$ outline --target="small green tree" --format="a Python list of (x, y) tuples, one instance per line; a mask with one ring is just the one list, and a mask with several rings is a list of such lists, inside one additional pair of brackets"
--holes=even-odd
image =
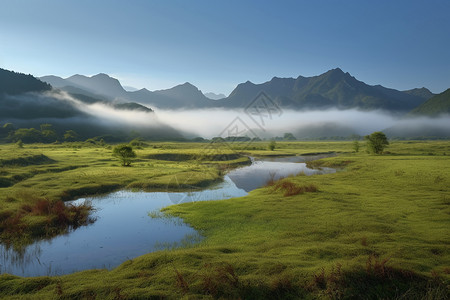
[(268, 146), (268, 148), (270, 151), (274, 151), (274, 150), (276, 147), (276, 143), (273, 139), (272, 142), (271, 140)]
[(42, 135), (40, 131), (34, 128), (20, 128), (10, 133), (8, 137), (12, 142), (16, 142), (19, 140), (21, 140), (26, 143), (38, 143), (43, 141), (43, 139)]
[(358, 153), (360, 148), (360, 145), (358, 140), (354, 140), (353, 143), (353, 148), (356, 153)]
[(123, 167), (124, 166), (130, 166), (132, 161), (136, 157), (136, 153), (134, 152), (132, 147), (126, 144), (122, 144), (115, 146), (113, 149), (113, 156), (117, 157), (121, 162)]
[(295, 140), (296, 140), (296, 137), (291, 133), (285, 133), (283, 139), (286, 140), (290, 141)]
[(40, 125), (41, 133), (43, 140), (43, 141), (48, 143), (56, 141), (57, 137), (56, 131), (53, 129), (53, 125), (51, 124), (45, 123), (47, 124), (42, 124)]
[(381, 154), (384, 150), (384, 149), (389, 143), (386, 136), (383, 132), (374, 132), (371, 134), (364, 137), (367, 142), (368, 151), (376, 154)]
[(69, 130), (65, 132), (63, 136), (64, 140), (68, 142), (72, 142), (76, 141), (79, 137), (79, 135), (73, 130)]
[(129, 143), (130, 146), (138, 147), (142, 147), (146, 146), (146, 144), (142, 138), (136, 138), (132, 140)]
[(8, 135), (9, 134), (15, 130), (15, 128), (13, 124), (11, 123), (7, 123), (2, 126), (0, 126), (0, 138), (6, 138)]

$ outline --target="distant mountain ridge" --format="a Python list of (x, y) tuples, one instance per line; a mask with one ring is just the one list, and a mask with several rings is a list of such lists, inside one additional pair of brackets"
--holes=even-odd
[(411, 111), (410, 115), (417, 116), (429, 116), (433, 117), (442, 114), (450, 114), (450, 89), (443, 92), (432, 97), (422, 104)]
[(211, 92), (207, 92), (209, 93), (204, 93), (204, 95), (208, 98), (213, 100), (217, 100), (221, 99), (226, 98), (226, 95), (220, 93), (220, 94), (213, 93)]
[(434, 94), (426, 88), (424, 87), (420, 88), (417, 88), (409, 90), (403, 91), (403, 92), (411, 95), (420, 97), (425, 99), (429, 99), (435, 95), (436, 94)]
[(106, 96), (111, 98), (115, 98), (122, 97), (126, 95), (126, 91), (125, 90), (117, 79), (113, 78), (106, 74), (102, 73), (89, 77), (77, 74), (72, 76), (65, 79), (54, 75), (40, 77), (41, 80), (46, 82), (53, 86), (53, 87), (58, 88), (65, 90), (66, 87), (76, 88), (90, 93), (94, 95), (101, 95)]
[(138, 102), (145, 105), (151, 106), (155, 106), (159, 108), (170, 109), (210, 107), (214, 101), (208, 98), (195, 86), (187, 82), (165, 90), (150, 91), (144, 88), (136, 91), (126, 91), (117, 79), (111, 77), (103, 73), (90, 77), (75, 75), (64, 79), (60, 77), (50, 75), (39, 78), (55, 87), (70, 92), (75, 92), (79, 94), (84, 94), (88, 96), (102, 99), (106, 98), (110, 100), (120, 100), (130, 102)]
[(15, 95), (30, 92), (41, 92), (51, 90), (51, 86), (49, 84), (42, 81), (32, 76), (3, 69), (0, 68), (0, 97), (2, 93), (3, 94)]
[(387, 88), (380, 85), (372, 86), (368, 85), (352, 76), (348, 73), (344, 73), (341, 69), (336, 68), (318, 76), (309, 77), (287, 78), (281, 78), (275, 77), (270, 81), (260, 84), (254, 84), (248, 81), (237, 86), (227, 99), (219, 100), (221, 106), (226, 107), (240, 107), (245, 106), (249, 99), (256, 96), (259, 91), (263, 91), (282, 107), (296, 109), (328, 109), (326, 108), (372, 110), (381, 109), (389, 111), (397, 111), (406, 112), (416, 107), (425, 101), (429, 95), (424, 91), (420, 93), (411, 92), (409, 93)]
[(122, 86), (118, 80), (107, 75), (108, 74), (101, 73), (91, 77), (87, 77), (82, 75), (75, 75), (68, 78), (67, 80), (77, 85), (88, 89), (88, 91), (94, 92), (111, 97), (119, 97), (125, 95), (126, 93)]
[(401, 91), (384, 87), (380, 85), (371, 86), (342, 71), (339, 67), (317, 76), (310, 77), (284, 78), (274, 77), (269, 81), (259, 84), (255, 84), (249, 81), (237, 85), (228, 97), (217, 99), (208, 98), (195, 86), (187, 82), (166, 90), (150, 91), (146, 89), (129, 92), (123, 88), (118, 80), (105, 74), (100, 74), (90, 77), (75, 75), (66, 79), (53, 76), (45, 76), (40, 78), (56, 87), (66, 90), (81, 89), (91, 96), (95, 95), (111, 99), (123, 99), (131, 102), (135, 102), (166, 109), (183, 109), (220, 108), (243, 108), (250, 104), (262, 90), (281, 107), (296, 110), (308, 110), (333, 108), (342, 109), (380, 110), (405, 113), (415, 108), (433, 96), (429, 90), (424, 88)]

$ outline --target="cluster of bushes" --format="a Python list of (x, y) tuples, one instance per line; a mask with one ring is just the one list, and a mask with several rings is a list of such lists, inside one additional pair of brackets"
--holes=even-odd
[(84, 131), (80, 133), (71, 129), (66, 130), (62, 128), (48, 123), (39, 125), (39, 127), (24, 128), (18, 127), (11, 123), (6, 123), (2, 125), (0, 123), (0, 142), (6, 142), (17, 143), (21, 147), (19, 144), (40, 143), (78, 142), (82, 142), (95, 145), (104, 145), (107, 143), (120, 143), (127, 142), (131, 139), (130, 145), (138, 148), (147, 146), (143, 139), (139, 138), (137, 133), (132, 131), (128, 134), (121, 132), (117, 132), (117, 134), (106, 134), (95, 136), (92, 135), (100, 132), (92, 132), (88, 134)]
[(80, 140), (80, 136), (73, 130), (67, 130), (62, 134), (58, 134), (54, 128), (52, 124), (41, 124), (39, 129), (33, 128), (18, 128), (16, 129), (14, 125), (10, 123), (7, 123), (0, 127), (0, 138), (12, 142), (16, 142), (20, 141), (24, 143), (51, 143), (56, 142), (61, 140), (71, 142)]

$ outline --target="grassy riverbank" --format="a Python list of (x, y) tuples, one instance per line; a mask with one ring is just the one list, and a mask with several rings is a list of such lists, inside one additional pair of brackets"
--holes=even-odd
[[(114, 270), (91, 270), (58, 277), (21, 278), (5, 274), (0, 275), (0, 295), (6, 298), (59, 299), (126, 299), (171, 298), (175, 299), (224, 298), (244, 299), (267, 298), (334, 298), (445, 299), (449, 292), (448, 287), (450, 276), (450, 217), (450, 141), (434, 142), (395, 142), (388, 148), (389, 154), (378, 156), (352, 152), (351, 142), (306, 142), (278, 143), (276, 151), (267, 151), (264, 143), (257, 143), (245, 151), (252, 155), (296, 154), (334, 151), (345, 152), (336, 157), (309, 163), (316, 166), (336, 166), (344, 168), (343, 172), (317, 176), (302, 176), (290, 177), (252, 192), (246, 197), (221, 201), (189, 203), (165, 208), (165, 213), (181, 217), (205, 236), (203, 241), (190, 247), (148, 254), (125, 262)], [(159, 188), (170, 182), (170, 175), (192, 172), (221, 175), (215, 163), (197, 163), (193, 160), (182, 162), (153, 159), (156, 153), (200, 153), (206, 144), (161, 143), (138, 151), (138, 160), (132, 168), (121, 168), (110, 155), (110, 149), (96, 147), (81, 149), (41, 146), (34, 149), (22, 149), (30, 154), (41, 153), (57, 163), (27, 166), (23, 170), (78, 167), (57, 173), (47, 172), (29, 178), (1, 190), (12, 194), (31, 187), (56, 200), (67, 190), (105, 184), (118, 188), (127, 186), (140, 187), (146, 181), (150, 187)], [(4, 167), (1, 175), (8, 178), (22, 168)], [(6, 202), (2, 192), (2, 205), (14, 210), (14, 202)], [(8, 149), (2, 146), (2, 156)]]
[[(131, 167), (122, 167), (117, 159), (112, 156), (111, 146), (81, 143), (55, 145), (33, 144), (20, 148), (13, 144), (0, 145), (0, 237), (4, 241), (25, 242), (37, 237), (52, 236), (65, 231), (71, 226), (82, 225), (89, 222), (88, 218), (89, 206), (81, 206), (77, 208), (64, 208), (60, 201), (65, 201), (87, 196), (106, 193), (122, 188), (165, 191), (168, 189), (175, 190), (193, 186), (202, 187), (220, 180), (225, 169), (249, 163), (249, 158), (238, 155), (230, 155), (234, 152), (228, 149), (220, 150), (226, 157), (222, 160), (217, 160), (215, 155), (200, 155), (205, 145), (192, 144), (180, 150), (175, 148), (176, 143), (159, 144), (141, 148), (136, 150), (138, 157)], [(166, 155), (191, 155), (185, 160), (167, 160)]]

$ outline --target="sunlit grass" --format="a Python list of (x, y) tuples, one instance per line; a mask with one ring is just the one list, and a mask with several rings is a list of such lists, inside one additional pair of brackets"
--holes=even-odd
[[(129, 168), (122, 167), (117, 159), (112, 156), (111, 145), (91, 145), (75, 143), (57, 145), (31, 144), (18, 149), (14, 144), (0, 145), (0, 219), (12, 215), (16, 216), (15, 212), (21, 210), (20, 218), (11, 219), (0, 227), (0, 233), (8, 231), (8, 240), (13, 232), (17, 232), (18, 237), (22, 238), (27, 235), (32, 238), (42, 235), (47, 235), (48, 231), (56, 231), (39, 216), (23, 210), (24, 205), (32, 205), (35, 198), (44, 199), (51, 202), (71, 200), (81, 197), (103, 194), (122, 188), (152, 191), (180, 190), (184, 188), (193, 186), (204, 187), (220, 180), (226, 168), (249, 163), (249, 159), (234, 153), (228, 149), (224, 149), (223, 153), (227, 155), (233, 155), (230, 160), (220, 161), (210, 161), (202, 159), (202, 154), (207, 145), (191, 144), (192, 149), (186, 144), (184, 149), (172, 149), (175, 143), (160, 144), (137, 149), (137, 158)], [(154, 156), (162, 156), (178, 153), (193, 155), (193, 159), (188, 161), (172, 161), (148, 158)], [(16, 229), (6, 228), (11, 221)], [(31, 228), (48, 228), (48, 230), (35, 230)]]
[[(151, 253), (125, 262), (115, 270), (92, 270), (59, 277), (21, 278), (8, 275), (0, 275), (0, 293), (1, 297), (82, 298), (113, 298), (119, 295), (132, 299), (156, 297), (181, 298), (241, 298), (245, 299), (266, 298), (348, 298), (423, 299), (444, 299), (448, 294), (450, 255), (450, 206), (450, 141), (434, 141), (430, 142), (392, 142), (386, 155), (369, 155), (363, 152), (352, 153), (352, 142), (300, 142), (278, 143), (274, 153), (294, 154), (336, 151), (341, 152), (339, 156), (308, 163), (317, 166), (337, 166), (345, 170), (333, 174), (289, 177), (266, 187), (253, 191), (246, 197), (217, 201), (188, 203), (165, 208), (164, 213), (179, 217), (196, 229), (203, 236), (201, 240), (188, 241), (185, 248)], [(159, 178), (160, 184), (167, 183), (171, 174), (202, 173), (211, 169), (220, 177), (217, 166), (199, 165), (194, 161), (176, 162), (140, 159), (145, 155), (158, 152), (194, 153), (206, 145), (179, 143), (159, 143), (157, 148), (138, 149), (138, 160), (122, 174), (106, 148), (79, 149), (75, 155), (72, 148), (41, 146), (31, 150), (26, 145), (24, 151), (31, 153), (41, 153), (58, 162), (54, 167), (85, 165), (89, 166), (60, 172), (38, 174), (2, 190), (14, 193), (24, 190), (24, 185), (57, 198), (61, 191), (77, 184), (81, 187), (98, 184), (117, 184), (122, 187), (138, 182), (150, 182)], [(291, 187), (317, 187), (315, 191), (285, 195), (283, 188), (274, 189), (274, 185), (289, 182)], [(1, 167), (4, 177), (50, 166), (35, 165), (22, 168)], [(12, 200), (2, 193), (2, 207), (13, 209), (21, 204), (20, 200)], [(254, 155), (269, 152), (256, 149), (245, 152)], [(152, 212), (151, 217), (161, 217), (160, 213)], [(160, 248), (172, 248), (170, 244)]]

